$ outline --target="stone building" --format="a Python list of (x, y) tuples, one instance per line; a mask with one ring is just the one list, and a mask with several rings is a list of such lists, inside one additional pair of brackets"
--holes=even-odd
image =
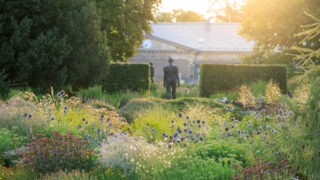
[(237, 64), (241, 63), (241, 57), (252, 53), (254, 44), (253, 42), (248, 42), (240, 36), (238, 35), (237, 30), (240, 24), (238, 23), (212, 23), (208, 22), (190, 23), (186, 23), (162, 23), (152, 24), (152, 34), (146, 34), (142, 46), (138, 48), (138, 53), (128, 61), (131, 62), (140, 62), (147, 63), (152, 62), (155, 69), (155, 79), (159, 81), (163, 80), (163, 67), (168, 64), (168, 57), (170, 56), (175, 60), (174, 64), (178, 66), (181, 79), (191, 83), (197, 81), (199, 73), (199, 68), (201, 63), (224, 63)]

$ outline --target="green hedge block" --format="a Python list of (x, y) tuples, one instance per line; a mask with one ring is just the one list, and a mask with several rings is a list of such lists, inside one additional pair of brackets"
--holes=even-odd
[(106, 91), (111, 93), (115, 92), (136, 91), (140, 92), (149, 90), (150, 88), (151, 81), (150, 80), (150, 66), (149, 64), (137, 63), (114, 63), (110, 64), (109, 70), (106, 76), (103, 80), (102, 83), (103, 90), (107, 90)]
[(220, 91), (229, 90), (236, 87), (240, 86), (243, 84), (247, 84), (257, 80), (269, 81), (271, 79), (275, 80), (279, 85), (282, 93), (287, 93), (287, 70), (285, 65), (248, 65), (240, 64), (242, 65), (224, 64), (208, 63), (204, 63), (200, 65), (200, 96), (204, 97), (208, 97), (212, 94), (216, 93)]

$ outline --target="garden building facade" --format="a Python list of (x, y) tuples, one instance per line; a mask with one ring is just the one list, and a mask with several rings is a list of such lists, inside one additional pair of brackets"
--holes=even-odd
[(163, 67), (168, 64), (168, 58), (171, 57), (175, 60), (174, 64), (178, 65), (180, 77), (188, 83), (196, 82), (199, 74), (199, 68), (201, 63), (216, 63), (239, 64), (241, 63), (241, 57), (252, 54), (254, 43), (246, 41), (245, 39), (238, 35), (237, 31), (240, 26), (240, 23), (212, 23), (208, 22), (190, 23), (181, 22), (183, 23), (163, 23), (151, 24), (152, 30), (152, 34), (146, 34), (142, 46), (138, 48), (138, 53), (128, 61), (130, 62), (147, 63), (152, 62), (155, 70), (155, 80), (159, 82), (163, 79)]

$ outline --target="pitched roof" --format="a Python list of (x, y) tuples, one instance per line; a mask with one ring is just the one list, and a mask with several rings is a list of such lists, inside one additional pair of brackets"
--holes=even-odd
[(151, 24), (152, 30), (152, 37), (153, 37), (168, 41), (201, 51), (222, 51), (245, 52), (253, 52), (254, 42), (252, 41), (248, 42), (237, 33), (237, 30), (241, 24), (237, 23), (214, 23), (204, 22), (190, 23), (184, 22), (182, 23), (163, 23)]

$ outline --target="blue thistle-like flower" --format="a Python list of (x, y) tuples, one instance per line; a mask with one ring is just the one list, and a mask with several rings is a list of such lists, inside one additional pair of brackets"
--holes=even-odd
[(109, 127), (113, 126), (112, 125), (112, 123), (109, 123)]
[(100, 143), (99, 141), (98, 146), (101, 146), (101, 142)]
[(201, 125), (199, 123), (198, 128), (201, 128)]
[(31, 118), (33, 116), (30, 114), (28, 114), (28, 118)]
[(170, 144), (168, 146), (171, 150), (172, 145)]
[(186, 116), (187, 121), (190, 117), (188, 116)]
[(95, 124), (92, 125), (94, 129), (96, 126)]
[(92, 138), (92, 136), (90, 134), (86, 137), (88, 137), (88, 139)]
[(249, 124), (249, 127), (252, 127), (252, 124)]
[(242, 131), (238, 130), (237, 133), (240, 134), (241, 132)]
[(240, 121), (236, 120), (233, 122), (237, 123)]
[(85, 121), (87, 119), (83, 118), (82, 117), (82, 121)]
[(251, 136), (247, 135), (245, 136), (248, 138)]
[(257, 131), (257, 134), (260, 135), (262, 133), (259, 131)]
[(243, 132), (247, 134), (249, 132), (247, 130), (243, 130), (245, 131)]
[(60, 92), (58, 92), (57, 95), (59, 98), (62, 96)]
[(64, 110), (67, 110), (68, 108), (68, 106), (66, 106), (65, 105)]
[(105, 118), (101, 117), (99, 119), (102, 123), (104, 119)]
[(205, 124), (205, 121), (202, 121), (202, 124)]
[(146, 126), (145, 129), (148, 130), (149, 128), (149, 126)]
[(226, 123), (228, 122), (224, 121), (224, 125), (228, 124)]
[(200, 124), (200, 120), (197, 120), (197, 123)]
[(231, 136), (231, 133), (229, 132), (226, 134), (229, 136)]
[(269, 131), (270, 127), (269, 124), (268, 126), (267, 124), (266, 129), (268, 129)]
[(108, 122), (110, 121), (110, 118), (109, 118), (105, 121)]
[(228, 106), (227, 109), (230, 113), (232, 111), (231, 107)]
[(86, 121), (85, 123), (87, 126), (88, 122), (88, 121)]
[(178, 132), (179, 134), (183, 132), (182, 131), (181, 129), (178, 129)]
[(200, 141), (203, 141), (203, 137), (200, 137)]
[(251, 124), (251, 121), (249, 121), (246, 123)]
[(184, 123), (183, 126), (187, 126), (187, 123)]
[(127, 135), (129, 133), (125, 132), (124, 131), (124, 135)]
[(67, 112), (68, 111), (64, 110), (63, 113), (66, 114)]
[(77, 129), (79, 129), (83, 126), (79, 125), (78, 124)]
[(148, 122), (147, 124), (148, 128), (150, 125)]
[(172, 120), (171, 122), (173, 125), (174, 121), (174, 120)]
[(164, 136), (162, 137), (166, 137), (166, 133), (161, 134)]
[(188, 144), (184, 144), (184, 147), (188, 146), (186, 145)]
[(55, 120), (55, 118), (53, 117), (51, 117), (51, 120)]
[(171, 127), (172, 129), (174, 126), (174, 124), (172, 124)]
[(234, 125), (231, 124), (230, 127), (233, 128), (234, 128)]
[(184, 132), (187, 132), (189, 130), (185, 129), (184, 128)]
[(97, 129), (96, 131), (95, 129), (95, 133), (99, 134), (100, 133), (100, 129)]
[(178, 135), (178, 133), (174, 133), (173, 137), (176, 138)]
[(192, 134), (192, 130), (189, 130), (189, 134)]
[(182, 116), (182, 114), (180, 112), (179, 115), (180, 119)]

